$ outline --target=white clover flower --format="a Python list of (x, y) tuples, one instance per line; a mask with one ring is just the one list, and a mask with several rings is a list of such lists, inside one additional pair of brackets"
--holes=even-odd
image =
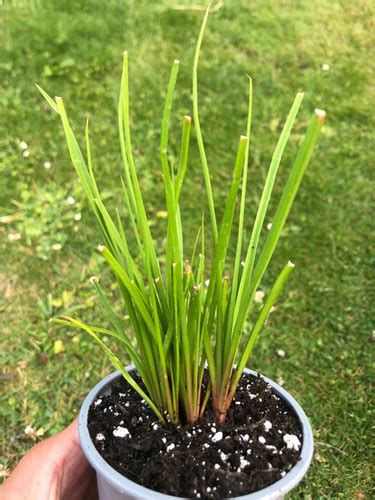
[(20, 149), (23, 150), (27, 150), (28, 148), (28, 144), (24, 141), (20, 141), (19, 144)]
[(75, 203), (75, 198), (72, 196), (68, 196), (67, 201), (68, 204), (70, 205), (74, 205)]
[(21, 239), (21, 234), (18, 232), (13, 232), (8, 234), (8, 239), (11, 241), (16, 241), (20, 239)]
[(255, 292), (254, 301), (257, 303), (262, 303), (263, 301), (264, 295), (265, 297), (265, 292), (261, 291), (263, 290), (259, 290)]
[(28, 150), (24, 150), (22, 153), (23, 157), (27, 158), (28, 157), (30, 156), (30, 151)]
[(57, 243), (53, 244), (51, 248), (56, 251), (58, 251), (62, 249), (62, 245), (60, 243)]
[(47, 170), (49, 170), (50, 169), (52, 165), (51, 166), (51, 162), (47, 161), (43, 163), (43, 167)]
[(322, 70), (324, 71), (328, 71), (330, 69), (330, 65), (328, 63), (324, 63), (321, 67)]
[[(315, 112), (317, 117), (321, 123), (323, 123), (325, 119), (326, 115), (326, 112), (324, 110), (317, 108), (316, 107)], [(331, 203), (330, 201), (329, 203)]]
[(36, 441), (37, 437), (40, 437), (44, 435), (44, 430), (45, 429), (41, 428), (37, 430), (29, 425), (25, 427), (24, 432), (26, 435), (34, 441)]
[(78, 214), (75, 214), (73, 218), (74, 218), (75, 221), (80, 221), (82, 217), (81, 213), (76, 213)]

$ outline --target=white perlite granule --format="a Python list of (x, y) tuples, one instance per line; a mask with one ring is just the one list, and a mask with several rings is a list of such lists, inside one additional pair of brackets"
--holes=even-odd
[(243, 457), (241, 455), (240, 460), (240, 466), (238, 470), (239, 473), (244, 467), (245, 467), (251, 463)]
[(102, 441), (105, 440), (105, 436), (101, 433), (98, 433), (96, 436), (96, 440), (98, 441)]
[(275, 453), (277, 450), (277, 448), (275, 446), (271, 445), (266, 445), (266, 447), (265, 445), (266, 449), (273, 450)]
[(262, 436), (261, 435), (258, 439), (261, 444), (265, 444), (266, 443), (266, 439)]
[(297, 451), (300, 449), (301, 445), (301, 443), (297, 436), (288, 434), (286, 434), (283, 436), (283, 440), (286, 444), (288, 449), (292, 449), (296, 451)]
[(217, 442), (221, 440), (222, 440), (223, 436), (223, 433), (221, 432), (216, 432), (212, 438), (211, 439), (212, 442)]
[(166, 447), (166, 451), (168, 452), (172, 451), (175, 447), (175, 445), (176, 444), (172, 443)]
[(264, 428), (267, 433), (272, 427), (272, 423), (268, 420), (267, 419), (264, 423)]
[(125, 438), (123, 437), (130, 436), (130, 434), (127, 428), (119, 426), (115, 429), (114, 428), (113, 435), (116, 437)]

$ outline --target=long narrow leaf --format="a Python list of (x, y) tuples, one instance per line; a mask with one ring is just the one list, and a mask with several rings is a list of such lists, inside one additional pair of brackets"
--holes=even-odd
[(209, 170), (202, 134), (199, 117), (198, 92), (198, 65), (201, 47), (209, 13), (210, 7), (208, 5), (197, 41), (193, 64), (192, 86), (193, 88), (193, 110), (194, 122), (201, 162), (205, 183), (207, 198), (214, 242), (216, 243), (218, 236), (218, 229), (213, 195)]
[(121, 362), (118, 358), (108, 347), (95, 333), (92, 329), (83, 323), (73, 318), (69, 318), (69, 323), (74, 326), (81, 329), (86, 331), (98, 344), (102, 348), (117, 370), (119, 370), (125, 379), (142, 398), (145, 399), (150, 407), (154, 412), (161, 422), (165, 422), (164, 418), (154, 403), (138, 384), (131, 376), (129, 372), (125, 369)]
[(299, 150), (286, 184), (275, 215), (272, 222), (272, 226), (269, 232), (256, 266), (251, 280), (246, 287), (236, 321), (235, 330), (237, 332), (241, 329), (253, 296), (260, 282), (272, 256), (287, 218), (310, 159), (315, 145), (319, 137), (322, 125), (324, 121), (325, 113), (319, 110), (314, 112), (304, 139), (302, 144)]
[(295, 267), (292, 262), (288, 262), (279, 275), (272, 289), (268, 295), (264, 305), (252, 330), (246, 345), (241, 354), (236, 370), (231, 386), (231, 393), (232, 397), (244, 369), (254, 347), (256, 341), (272, 308), (291, 273)]
[(241, 306), (247, 285), (251, 281), (254, 263), (261, 232), (264, 222), (277, 173), (291, 130), (304, 95), (303, 93), (298, 93), (291, 108), (275, 149), (267, 176), (250, 239), (243, 272), (235, 308), (234, 316), (237, 317)]

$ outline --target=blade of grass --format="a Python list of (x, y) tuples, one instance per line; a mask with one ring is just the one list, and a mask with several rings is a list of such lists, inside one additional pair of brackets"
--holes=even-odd
[[(244, 164), (244, 158), (247, 142), (247, 137), (241, 136), (239, 141), (236, 160), (234, 169), (232, 182), (225, 206), (224, 212), (220, 226), (220, 229), (210, 276), (210, 280), (205, 301), (204, 310), (204, 315), (207, 315), (207, 312), (210, 307), (212, 313), (212, 300), (216, 287), (221, 288), (221, 283), (222, 271), (227, 252), (233, 219), (234, 209), (237, 195), (241, 180), (241, 176)], [(223, 344), (223, 340), (222, 331), (217, 336), (215, 349), (216, 357), (217, 373), (221, 378), (221, 369), (222, 359), (220, 353), (222, 352)], [(221, 294), (219, 290), (217, 297), (220, 298)]]
[(137, 212), (137, 219), (140, 229), (146, 254), (146, 258), (150, 260), (152, 272), (154, 278), (159, 278), (156, 282), (158, 293), (158, 298), (163, 305), (163, 310), (168, 311), (168, 307), (162, 280), (159, 263), (157, 259), (156, 253), (150, 229), (148, 224), (146, 212), (140, 189), (132, 152), (132, 146), (130, 128), (129, 99), (129, 81), (128, 54), (125, 50), (123, 60), (123, 78), (122, 97), (124, 125), (125, 147), (134, 194), (135, 204)]
[(146, 324), (155, 341), (156, 341), (153, 321), (149, 309), (149, 305), (147, 297), (141, 292), (112, 254), (106, 247), (100, 245), (99, 250), (105, 259), (111, 267), (116, 275), (122, 282), (130, 294), (138, 310)]
[(176, 203), (178, 203), (181, 191), (182, 186), (185, 176), (187, 167), (189, 151), (189, 146), (191, 127), (191, 116), (184, 116), (183, 127), (182, 131), (181, 148), (180, 153), (179, 164), (177, 172), (177, 176), (175, 182), (175, 195)]
[(237, 195), (241, 179), (241, 175), (244, 163), (244, 158), (247, 142), (247, 136), (241, 136), (239, 141), (236, 159), (231, 186), (227, 198), (225, 205), (224, 212), (220, 226), (220, 230), (215, 250), (214, 260), (212, 265), (209, 284), (205, 301), (205, 310), (209, 307), (211, 302), (216, 284), (219, 279), (221, 280), (221, 274), (217, 271), (221, 270), (224, 263), (228, 247), (230, 234), (233, 220), (234, 209)]
[(304, 96), (304, 93), (297, 93), (274, 151), (259, 205), (250, 240), (237, 296), (233, 312), (234, 324), (230, 325), (232, 329), (230, 345), (225, 358), (225, 367), (224, 380), (229, 380), (235, 358), (241, 338), (242, 330), (238, 328), (238, 318), (240, 317), (244, 320), (248, 310), (243, 301), (250, 298), (249, 305), (252, 297), (247, 294), (248, 287), (253, 283), (252, 274), (260, 236), (264, 222), (276, 177), (286, 145), (298, 111)]
[(325, 113), (319, 110), (314, 112), (304, 139), (294, 162), (273, 220), (271, 229), (268, 234), (254, 270), (253, 277), (246, 287), (236, 321), (235, 330), (237, 332), (241, 329), (253, 296), (260, 282), (272, 256), (287, 218), (310, 159), (315, 145), (318, 139), (325, 117)]
[(245, 261), (244, 269), (239, 289), (234, 312), (234, 317), (238, 318), (239, 309), (242, 303), (247, 283), (251, 281), (254, 263), (261, 232), (271, 196), (278, 169), (292, 128), (298, 111), (304, 95), (303, 93), (298, 93), (291, 108), (275, 149), (272, 158), (257, 213), (252, 232)]
[(45, 99), (50, 106), (55, 112), (59, 114), (59, 111), (54, 100), (49, 96), (47, 92), (42, 89), (38, 84), (35, 84), (35, 85), (41, 94)]
[(69, 318), (69, 322), (70, 324), (87, 332), (98, 344), (102, 348), (117, 370), (119, 370), (125, 379), (142, 398), (147, 402), (150, 407), (154, 412), (161, 422), (166, 423), (164, 418), (154, 403), (150, 398), (137, 383), (125, 369), (121, 362), (118, 358), (108, 347), (95, 333), (92, 329), (85, 324), (73, 318)]
[(249, 76), (249, 93), (248, 110), (246, 132), (248, 139), (245, 154), (241, 196), (238, 233), (236, 251), (235, 261), (232, 278), (232, 284), (230, 294), (230, 298), (226, 314), (224, 330), (225, 332), (225, 343), (223, 351), (223, 364), (226, 364), (226, 356), (229, 350), (232, 334), (232, 326), (235, 302), (237, 294), (240, 271), (242, 247), (243, 247), (243, 238), (245, 214), (246, 196), (249, 158), (249, 151), (251, 132), (252, 108), (252, 98), (253, 94), (252, 89), (252, 80)]
[(197, 42), (195, 52), (193, 64), (192, 84), (193, 90), (193, 114), (197, 140), (201, 162), (204, 178), (207, 197), (214, 243), (216, 244), (218, 237), (218, 229), (214, 202), (210, 176), (205, 149), (202, 134), (199, 117), (198, 92), (198, 66), (201, 47), (209, 13), (210, 5), (209, 5), (206, 10)]
[[(176, 60), (173, 63), (170, 75), (165, 102), (163, 114), (160, 148), (160, 155), (162, 170), (168, 217), (167, 250), (167, 264), (166, 268), (167, 288), (171, 293), (173, 289), (172, 264), (174, 262), (182, 266), (177, 224), (176, 215), (175, 190), (173, 183), (167, 155), (170, 117), (171, 109), (180, 61)], [(170, 295), (169, 300), (173, 303), (173, 297)]]
[(230, 400), (231, 400), (238, 385), (238, 383), (248, 360), (253, 350), (256, 341), (267, 319), (271, 309), (275, 303), (286, 282), (295, 266), (290, 260), (281, 271), (272, 288), (259, 315), (250, 335), (245, 347), (242, 352), (232, 381), (231, 382), (231, 387), (229, 395)]

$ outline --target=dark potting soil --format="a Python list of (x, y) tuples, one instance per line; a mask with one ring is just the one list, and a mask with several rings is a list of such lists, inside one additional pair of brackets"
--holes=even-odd
[(284, 476), (298, 461), (302, 444), (301, 425), (298, 418), (286, 402), (277, 396), (261, 376), (243, 375), (225, 423), (221, 425), (216, 424), (209, 402), (204, 417), (194, 425), (188, 425), (163, 427), (148, 406), (122, 377), (112, 385), (112, 393), (108, 395), (99, 395), (89, 409), (88, 426), (91, 438), (102, 457), (115, 469), (131, 480), (150, 489), (179, 497), (204, 499), (236, 497), (256, 491), (270, 485)]

